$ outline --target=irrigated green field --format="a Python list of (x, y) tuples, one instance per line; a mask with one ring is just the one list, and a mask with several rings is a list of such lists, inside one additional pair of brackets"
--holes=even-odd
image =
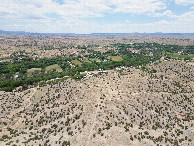
[(96, 58), (89, 58), (90, 62), (91, 61), (101, 62), (100, 59)]
[(62, 71), (61, 67), (57, 64), (55, 64), (53, 65), (47, 66), (45, 69), (45, 71), (46, 73), (53, 70), (54, 69), (56, 69), (57, 72), (62, 72)]
[(194, 58), (194, 54), (188, 55), (180, 55), (176, 53), (168, 53), (167, 55), (172, 58), (175, 59), (184, 59), (189, 58), (190, 59)]
[(120, 56), (108, 56), (108, 59), (111, 59), (115, 61), (122, 61), (124, 59)]
[(37, 72), (41, 72), (41, 68), (30, 68), (32, 69), (28, 69), (27, 72), (27, 77), (31, 77), (33, 74), (33, 73)]
[(75, 63), (73, 64), (81, 66), (82, 63), (81, 62), (77, 60), (73, 60), (72, 63)]
[(90, 63), (92, 62), (87, 59), (81, 61)]

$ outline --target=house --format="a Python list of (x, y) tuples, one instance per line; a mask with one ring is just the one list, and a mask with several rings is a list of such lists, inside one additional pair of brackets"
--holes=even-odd
[(18, 86), (15, 91), (21, 91), (23, 87), (22, 86)]
[(15, 75), (14, 78), (15, 79), (19, 77), (19, 75)]

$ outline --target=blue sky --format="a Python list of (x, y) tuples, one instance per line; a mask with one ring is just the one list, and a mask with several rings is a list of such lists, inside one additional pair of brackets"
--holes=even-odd
[(0, 9), (0, 30), (24, 31), (31, 32), (54, 33), (117, 33), (146, 32), (150, 33), (154, 32), (175, 33), (194, 33), (194, 0), (1, 0)]

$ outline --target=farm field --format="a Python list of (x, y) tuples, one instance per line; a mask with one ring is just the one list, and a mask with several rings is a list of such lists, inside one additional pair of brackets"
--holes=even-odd
[(32, 73), (37, 73), (37, 74), (41, 72), (41, 68), (30, 68), (32, 69), (28, 69), (27, 72), (27, 77), (30, 77), (34, 74)]
[(85, 59), (81, 61), (90, 63), (92, 62), (87, 59)]
[(56, 70), (56, 72), (62, 72), (62, 71), (61, 67), (57, 64), (53, 64), (55, 65), (51, 65), (45, 68), (45, 72), (47, 73), (53, 70)]
[(72, 64), (73, 63), (76, 65), (81, 66), (83, 64), (79, 61), (77, 60), (72, 60)]
[(183, 59), (193, 59), (194, 57), (194, 55), (193, 54), (189, 55), (183, 55), (176, 53), (168, 53), (167, 55), (172, 58), (175, 59), (180, 59), (178, 58)]
[(100, 59), (96, 58), (88, 58), (88, 60), (92, 61), (101, 62)]
[(124, 59), (120, 56), (108, 56), (108, 59), (111, 59), (115, 61), (122, 61)]

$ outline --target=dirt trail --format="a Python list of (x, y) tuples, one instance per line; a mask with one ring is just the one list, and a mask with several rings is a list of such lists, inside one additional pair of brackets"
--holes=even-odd
[[(94, 130), (95, 124), (96, 126), (96, 121), (97, 115), (99, 111), (100, 105), (99, 107), (100, 103), (100, 95), (97, 94), (98, 98), (95, 105), (98, 105), (95, 112), (94, 113), (94, 117), (92, 121), (91, 131), (90, 129), (88, 137), (86, 144), (86, 146), (89, 146), (89, 142), (92, 142), (90, 140), (93, 132)], [(95, 93), (100, 93), (98, 91)]]
[[(31, 94), (28, 99), (27, 97), (26, 100), (23, 106), (15, 110), (10, 112), (6, 117), (6, 120), (8, 123), (13, 116), (21, 111), (25, 110), (27, 108), (32, 104), (30, 100), (31, 100), (31, 99), (34, 95), (37, 90), (36, 88), (32, 88), (28, 90), (33, 90), (33, 92), (31, 92)], [(18, 128), (22, 122), (23, 120), (23, 116), (19, 118), (17, 122), (13, 125), (14, 128)], [(5, 127), (2, 127), (2, 133), (1, 131), (0, 136), (4, 135), (5, 134), (9, 134), (9, 132), (7, 130), (7, 126), (3, 126)]]
[[(28, 104), (24, 105), (23, 110), (22, 108), (19, 112), (26, 109), (27, 108), (32, 104), (31, 100), (35, 93), (36, 93), (37, 89), (36, 88), (32, 88), (33, 92), (29, 98), (27, 98), (27, 102), (26, 103)], [(12, 126), (15, 128), (20, 128), (18, 127), (22, 124), (23, 118), (24, 120), (23, 116), (19, 118), (17, 122)]]
[(33, 96), (35, 93), (37, 89), (35, 88), (31, 88), (33, 89), (29, 89), (34, 91), (30, 93), (32, 94), (27, 98), (25, 99), (24, 104), (23, 106), (15, 110), (10, 112), (7, 116), (8, 119), (12, 118), (14, 115), (24, 110), (26, 109), (24, 108), (28, 108), (31, 104), (31, 101), (30, 101)]

